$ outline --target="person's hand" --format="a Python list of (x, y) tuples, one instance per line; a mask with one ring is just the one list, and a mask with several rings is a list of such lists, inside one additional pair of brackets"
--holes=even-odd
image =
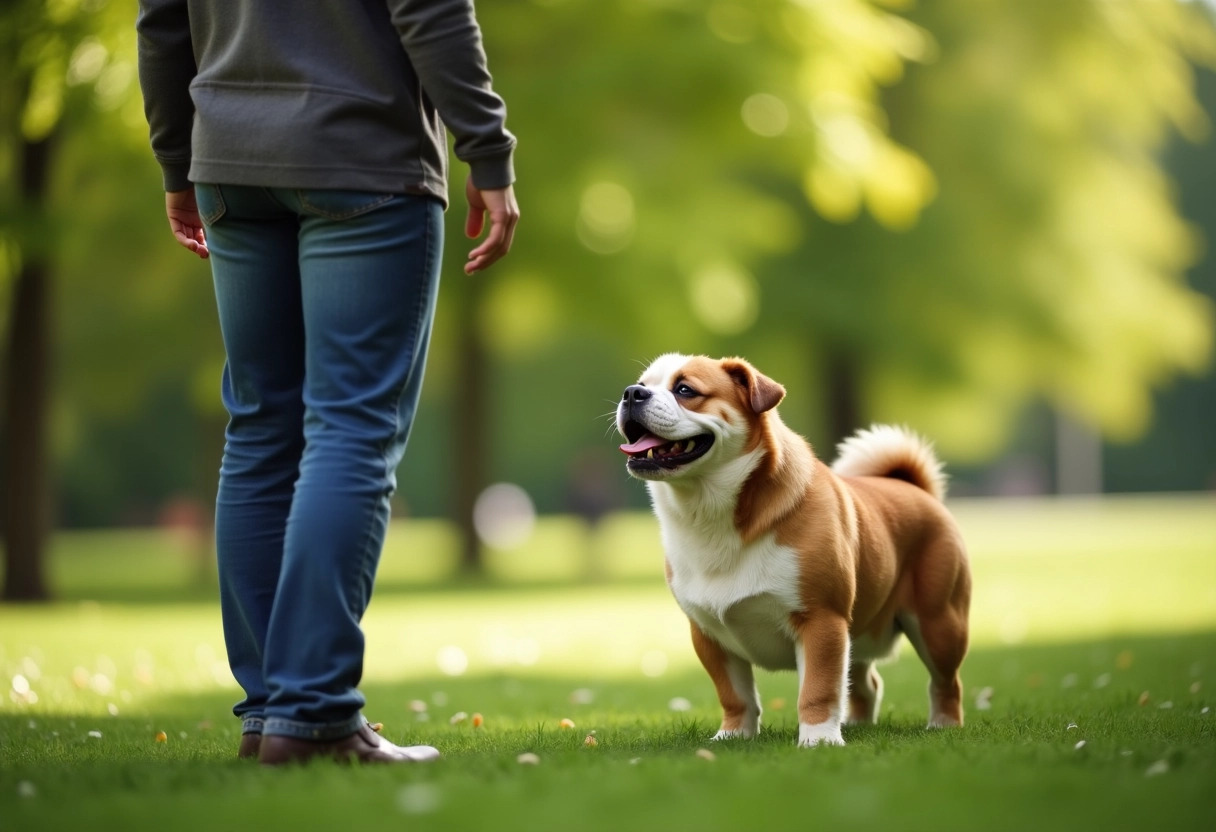
[(193, 186), (189, 189), (175, 192), (166, 192), (166, 211), (172, 233), (179, 244), (197, 254), (201, 258), (206, 260), (209, 256), (202, 222), (198, 211)]
[(519, 218), (519, 209), (511, 186), (502, 189), (480, 190), (474, 186), (471, 177), (466, 181), (466, 197), (470, 207), (465, 226), (465, 234), (472, 240), (481, 235), (485, 227), (485, 218), (488, 213), (490, 226), (486, 239), (470, 252), (464, 270), (469, 275), (487, 268), (507, 254), (512, 244), (515, 228)]

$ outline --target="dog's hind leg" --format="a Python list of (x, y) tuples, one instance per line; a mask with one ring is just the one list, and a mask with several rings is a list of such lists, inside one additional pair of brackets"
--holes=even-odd
[(849, 678), (849, 709), (847, 721), (851, 723), (877, 723), (883, 692), (883, 681), (873, 662), (855, 662), (850, 665)]
[(717, 740), (739, 737), (753, 737), (759, 732), (761, 709), (752, 666), (749, 662), (727, 651), (716, 641), (707, 636), (694, 622), (690, 621), (694, 650), (713, 681), (723, 712), (722, 722), (719, 730), (712, 739)]
[(963, 725), (962, 686), (958, 673), (967, 648), (967, 623), (965, 615), (960, 616), (950, 609), (941, 614), (923, 618), (912, 615), (901, 616), (901, 622), (909, 639), (930, 674), (929, 693), (930, 705), (928, 727), (933, 728)]
[(968, 648), (968, 618), (971, 590), (971, 576), (961, 538), (955, 533), (945, 535), (924, 551), (913, 568), (916, 593), (909, 610), (898, 615), (898, 621), (930, 674), (928, 728), (963, 725), (962, 687), (959, 677), (959, 670)]

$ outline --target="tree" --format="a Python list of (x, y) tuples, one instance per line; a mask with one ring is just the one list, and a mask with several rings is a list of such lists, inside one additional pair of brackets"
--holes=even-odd
[[(521, 181), (532, 207), (522, 227), (546, 242), (532, 259), (524, 242), (504, 283), (541, 285), (559, 311), (541, 313), (504, 301), (502, 318), (534, 319), (556, 339), (564, 321), (576, 321), (580, 332), (623, 330), (643, 358), (670, 347), (752, 352), (792, 379), (802, 371), (824, 395), (827, 414), (801, 413), (820, 437), (835, 440), (868, 417), (911, 421), (934, 435), (951, 456), (978, 460), (999, 450), (1023, 404), (1044, 396), (1111, 436), (1135, 436), (1148, 422), (1152, 387), (1177, 372), (1198, 372), (1210, 355), (1211, 306), (1182, 279), (1196, 255), (1195, 237), (1179, 215), (1158, 157), (1171, 131), (1195, 140), (1207, 127), (1194, 95), (1192, 62), (1216, 62), (1212, 23), (1195, 4), (1077, 2), (805, 3), (597, 4), (596, 37), (579, 38), (581, 3), (566, 3), (545, 14), (497, 65), (532, 67), (503, 81), (514, 121), (522, 124)], [(523, 343), (536, 350), (536, 328), (514, 322), (497, 333), (524, 332)], [(773, 333), (804, 335), (801, 357)], [(527, 61), (544, 43), (546, 62)]]
[(5, 126), (0, 142), (9, 171), (1, 178), (9, 184), (0, 193), (0, 246), (6, 255), (2, 280), (12, 285), (4, 374), (5, 404), (2, 416), (4, 503), (0, 524), (5, 540), (5, 580), (3, 597), (10, 600), (39, 600), (49, 594), (42, 568), (42, 550), (49, 523), (49, 493), (46, 428), (49, 396), (52, 227), (48, 197), (70, 59), (91, 30), (89, 18), (68, 9), (53, 11), (41, 3), (27, 1), (7, 4), (0, 14), (0, 74), (6, 79), (0, 95), (0, 120)]
[[(789, 121), (804, 129), (810, 118), (771, 91), (830, 99), (898, 165), (920, 169), (914, 157), (887, 138), (876, 102), (879, 82), (896, 74), (906, 57), (915, 57), (918, 36), (905, 22), (862, 0), (817, 6), (781, 0), (739, 3), (674, 2), (655, 4), (579, 1), (527, 6), (526, 27), (517, 4), (484, 4), (478, 8), (498, 86), (509, 104), (509, 124), (522, 135), (517, 168), (526, 217), (515, 253), (484, 280), (485, 290), (445, 289), (444, 301), (476, 305), (440, 317), (435, 356), (457, 349), (452, 387), (459, 428), (452, 450), (456, 515), (461, 527), (465, 565), (476, 570), (479, 546), (472, 525), (472, 501), (489, 480), (488, 451), (503, 447), (498, 427), (507, 422), (481, 399), (494, 377), (566, 333), (634, 339), (641, 355), (683, 344), (713, 344), (713, 335), (695, 317), (666, 314), (716, 286), (730, 291), (750, 279), (741, 265), (792, 247), (800, 236), (791, 209), (746, 175), (766, 152), (763, 135), (781, 133)], [(838, 171), (817, 168), (820, 148), (803, 144), (791, 150), (816, 194), (833, 185), (862, 188), (872, 170)], [(737, 311), (718, 307), (711, 297), (700, 311), (730, 332), (741, 329)], [(564, 471), (571, 450), (541, 449), (555, 471)], [(446, 279), (459, 281), (460, 244), (452, 240)], [(605, 316), (609, 310), (625, 310), (625, 321)], [(869, 188), (885, 194), (881, 181)]]
[[(53, 460), (63, 452), (65, 425), (77, 425), (130, 405), (133, 391), (155, 383), (156, 374), (142, 371), (157, 362), (180, 373), (183, 362), (171, 363), (184, 352), (206, 360), (206, 351), (171, 337), (188, 331), (197, 302), (183, 308), (160, 345), (138, 344), (140, 360), (131, 363), (117, 346), (133, 332), (130, 323), (150, 304), (165, 309), (164, 272), (148, 263), (149, 237), (167, 237), (135, 79), (133, 10), (127, 5), (95, 0), (51, 4), (24, 0), (0, 9), (0, 219), (0, 308), (5, 332), (0, 492), (5, 564), (4, 598), (34, 601), (48, 596), (44, 552), (55, 497)], [(147, 290), (123, 293), (114, 276), (142, 271)], [(129, 164), (132, 157), (143, 160), (148, 191), (126, 187), (140, 172)], [(65, 354), (71, 359), (65, 366), (55, 360)], [(101, 488), (113, 489), (113, 473)]]

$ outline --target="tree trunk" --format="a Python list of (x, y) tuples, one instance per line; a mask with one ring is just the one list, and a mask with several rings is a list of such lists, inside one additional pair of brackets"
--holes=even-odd
[[(22, 248), (22, 266), (15, 286), (9, 331), (3, 417), (4, 503), (2, 515), (4, 538), (5, 574), (3, 594), (4, 600), (33, 601), (49, 599), (44, 567), (44, 552), (49, 526), (50, 484), (47, 436), (49, 400), (51, 305), (51, 281), (46, 244), (39, 240)], [(45, 205), (53, 143), (51, 136), (39, 141), (23, 143), (22, 208), (36, 218), (41, 217)]]
[(853, 357), (838, 349), (830, 349), (825, 358), (824, 373), (827, 396), (827, 423), (832, 449), (838, 443), (852, 434), (861, 426), (861, 408), (857, 364)]
[(460, 536), (460, 571), (467, 575), (481, 575), (484, 570), (481, 547), (473, 520), (474, 508), (477, 498), (487, 483), (488, 428), (489, 424), (488, 366), (489, 356), (479, 331), (477, 315), (482, 293), (482, 280), (480, 276), (466, 279), (466, 284), (459, 300), (457, 344), (458, 355), (454, 405), (455, 411), (452, 456), (455, 462), (455, 514)]

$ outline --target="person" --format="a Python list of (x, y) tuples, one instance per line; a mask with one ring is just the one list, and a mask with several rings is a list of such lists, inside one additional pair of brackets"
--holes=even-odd
[(243, 721), (239, 756), (274, 764), (323, 757), (392, 763), (435, 758), (435, 748), (396, 746), (374, 732), (362, 714), (363, 615), (369, 603), (401, 460), (421, 387), (437, 292), (447, 193), (447, 128), (454, 136), (454, 154), (468, 166), (466, 234), (486, 237), (470, 251), (464, 271), (472, 275), (491, 266), (511, 249), (519, 211), (513, 189), (515, 137), (505, 128), (506, 106), (493, 90), (472, 0), (348, 0), (311, 3), (228, 3), (221, 0), (140, 0), (137, 19), (138, 69), (154, 155), (163, 172), (168, 221), (176, 242), (210, 262), (226, 359), (220, 390), (229, 416), (217, 495), (215, 525), (223, 630), (230, 666), (245, 695), (233, 711)]

